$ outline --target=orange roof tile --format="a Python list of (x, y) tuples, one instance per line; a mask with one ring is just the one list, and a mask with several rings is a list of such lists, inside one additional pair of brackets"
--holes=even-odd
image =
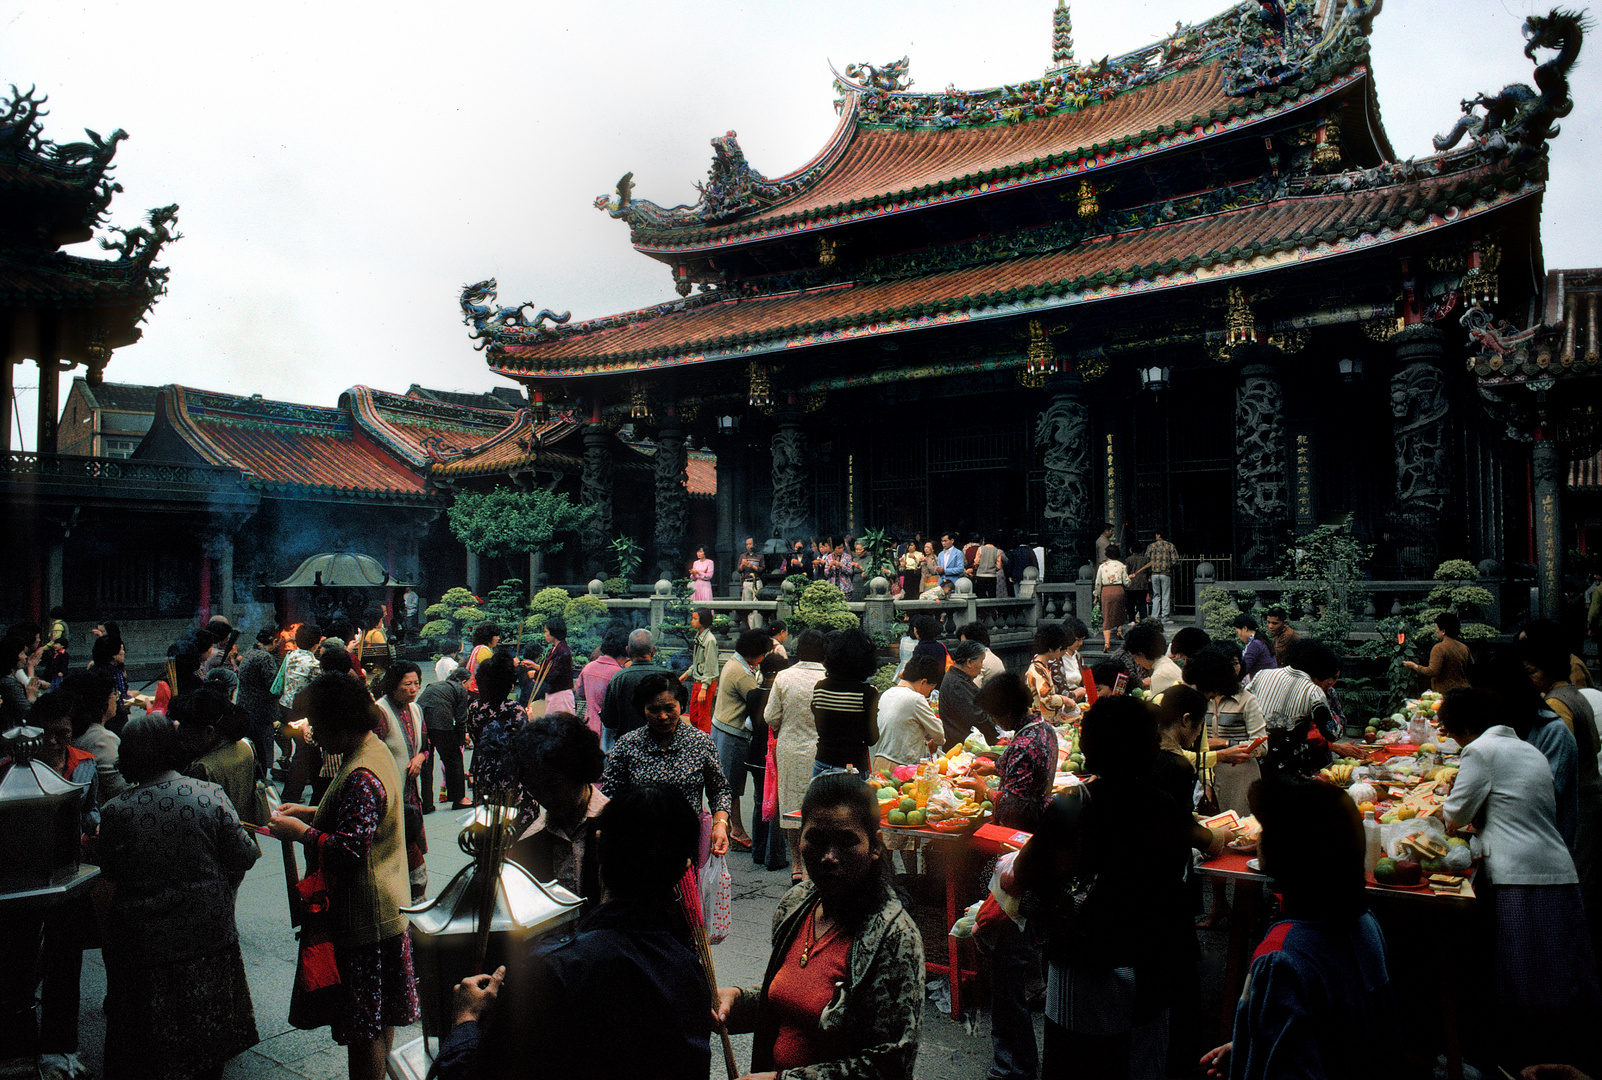
[(791, 350), (856, 337), (1083, 304), (1143, 292), (1191, 285), (1341, 255), (1461, 221), (1543, 190), (1540, 181), (1489, 166), (1361, 191), (1287, 198), (1091, 240), (1061, 250), (873, 283), (855, 282), (769, 296), (691, 301), (604, 320), (587, 333), (585, 325), (519, 345), (510, 337), (490, 362), (500, 373), (521, 378), (584, 375), (672, 366)]
[(422, 477), (409, 471), (364, 434), (354, 431), (345, 410), (207, 393), (178, 386), (168, 386), (158, 407), (163, 417), (202, 458), (213, 464), (228, 465), (254, 475), (256, 483), (269, 489), (304, 489), (314, 492), (368, 494), (393, 498), (430, 499)]

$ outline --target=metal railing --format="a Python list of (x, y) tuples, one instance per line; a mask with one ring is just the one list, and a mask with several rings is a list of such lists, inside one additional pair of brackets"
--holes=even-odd
[(100, 457), (86, 457), (18, 451), (11, 451), (0, 456), (0, 482), (25, 484), (31, 480), (100, 488), (125, 487), (156, 488), (182, 492), (247, 491), (247, 478), (240, 470), (226, 466)]

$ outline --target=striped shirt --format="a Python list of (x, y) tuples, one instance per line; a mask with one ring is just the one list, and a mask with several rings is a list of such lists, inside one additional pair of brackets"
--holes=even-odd
[(1254, 680), (1251, 692), (1256, 698), (1267, 728), (1289, 731), (1311, 716), (1317, 707), (1328, 709), (1328, 700), (1323, 690), (1313, 682), (1307, 674), (1297, 669), (1281, 667), (1259, 673)]
[(1265, 734), (1266, 726), (1262, 710), (1257, 699), (1250, 690), (1241, 690), (1238, 694), (1209, 703), (1208, 712), (1208, 731), (1211, 736), (1226, 739), (1233, 745)]
[(813, 690), (811, 705), (818, 733), (816, 760), (836, 768), (854, 764), (860, 771), (867, 771), (869, 747), (879, 740), (877, 720), (878, 692), (871, 684), (832, 679), (826, 676)]

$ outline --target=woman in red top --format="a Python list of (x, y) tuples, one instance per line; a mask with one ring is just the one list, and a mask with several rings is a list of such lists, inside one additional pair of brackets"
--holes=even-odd
[(924, 961), (920, 934), (891, 884), (890, 862), (880, 836), (877, 799), (857, 775), (831, 772), (813, 779), (803, 802), (800, 851), (810, 877), (787, 893), (775, 916), (774, 949), (761, 987), (719, 989), (717, 1017), (733, 1031), (754, 1031), (750, 1080), (910, 1080), (916, 1060), (923, 1007)]

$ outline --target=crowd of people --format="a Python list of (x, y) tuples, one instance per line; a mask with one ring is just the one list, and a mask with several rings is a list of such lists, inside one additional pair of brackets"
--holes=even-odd
[[(1081, 651), (1093, 631), (1077, 618), (1039, 624), (1023, 672), (1007, 670), (981, 625), (963, 625), (949, 645), (927, 614), (913, 617), (890, 688), (873, 685), (879, 650), (861, 630), (744, 629), (723, 659), (708, 608), (697, 608), (687, 665), (663, 663), (651, 630), (611, 626), (589, 658), (573, 657), (561, 619), (546, 620), (538, 662), (504, 648), (493, 624), (434, 660), (431, 681), (385, 637), (268, 626), (241, 652), (235, 631), (218, 619), (179, 642), (154, 697), (130, 692), (116, 624), (99, 625), (91, 663), (51, 666), (55, 628), (13, 626), (1, 641), (5, 719), (42, 728), (45, 764), (82, 787), (81, 849), (103, 872), (89, 896), (6, 927), (7, 955), (40, 958), (7, 973), (0, 1005), (11, 1024), (40, 1004), (28, 1041), (45, 1078), (78, 1077), (78, 999), (83, 950), (101, 945), (107, 962), (106, 1076), (211, 1077), (258, 1036), (234, 916), (235, 893), (267, 834), (299, 848), (300, 951), (288, 1021), (344, 1044), (352, 1077), (380, 1077), (396, 1031), (420, 1015), (405, 908), (427, 895), (427, 814), (487, 802), (515, 808), (512, 859), (584, 900), (578, 927), (504, 968), (463, 979), (437, 1071), (450, 1078), (644, 1074), (702, 1078), (723, 1033), (753, 1031), (752, 1076), (911, 1078), (924, 1014), (923, 943), (895, 868), (920, 873), (917, 851), (884, 836), (868, 772), (913, 764), (974, 734), (1006, 749), (975, 764), (998, 824), (1032, 835), (1013, 861), (989, 864), (1023, 916), (987, 927), (993, 1078), (1161, 1076), (1203, 1067), (1229, 1077), (1350, 1076), (1395, 1040), (1385, 937), (1363, 901), (1363, 827), (1349, 797), (1311, 778), (1336, 756), (1350, 754), (1336, 652), (1297, 635), (1284, 611), (1239, 616), (1228, 639), (1114, 614), (1119, 647), (1093, 663)], [(1555, 623), (1531, 623), (1511, 648), (1474, 658), (1446, 613), (1420, 678), (1445, 695), (1439, 724), (1465, 748), (1444, 817), (1482, 836), (1485, 932), (1467, 947), (1496, 1010), (1484, 1029), (1486, 1059), (1517, 1067), (1551, 1059), (1591, 1067), (1602, 834), (1597, 694)], [(1256, 952), (1230, 1044), (1202, 1053), (1198, 932), (1230, 917), (1227, 889), (1217, 885), (1204, 914), (1194, 860), (1219, 853), (1231, 834), (1199, 822), (1220, 809), (1256, 815), (1280, 913)], [(772, 953), (762, 982), (738, 989), (709, 986), (681, 900), (687, 873), (738, 850), (792, 880), (773, 917)], [(1055, 795), (1060, 726), (1076, 728), (1086, 782)], [(640, 1025), (631, 1039), (608, 1038), (620, 1006)], [(522, 1019), (535, 1013), (570, 1035), (554, 1044)], [(1045, 1041), (1036, 1045), (1030, 1000), (1044, 998)], [(941, 539), (953, 574), (969, 569), (950, 536)]]

